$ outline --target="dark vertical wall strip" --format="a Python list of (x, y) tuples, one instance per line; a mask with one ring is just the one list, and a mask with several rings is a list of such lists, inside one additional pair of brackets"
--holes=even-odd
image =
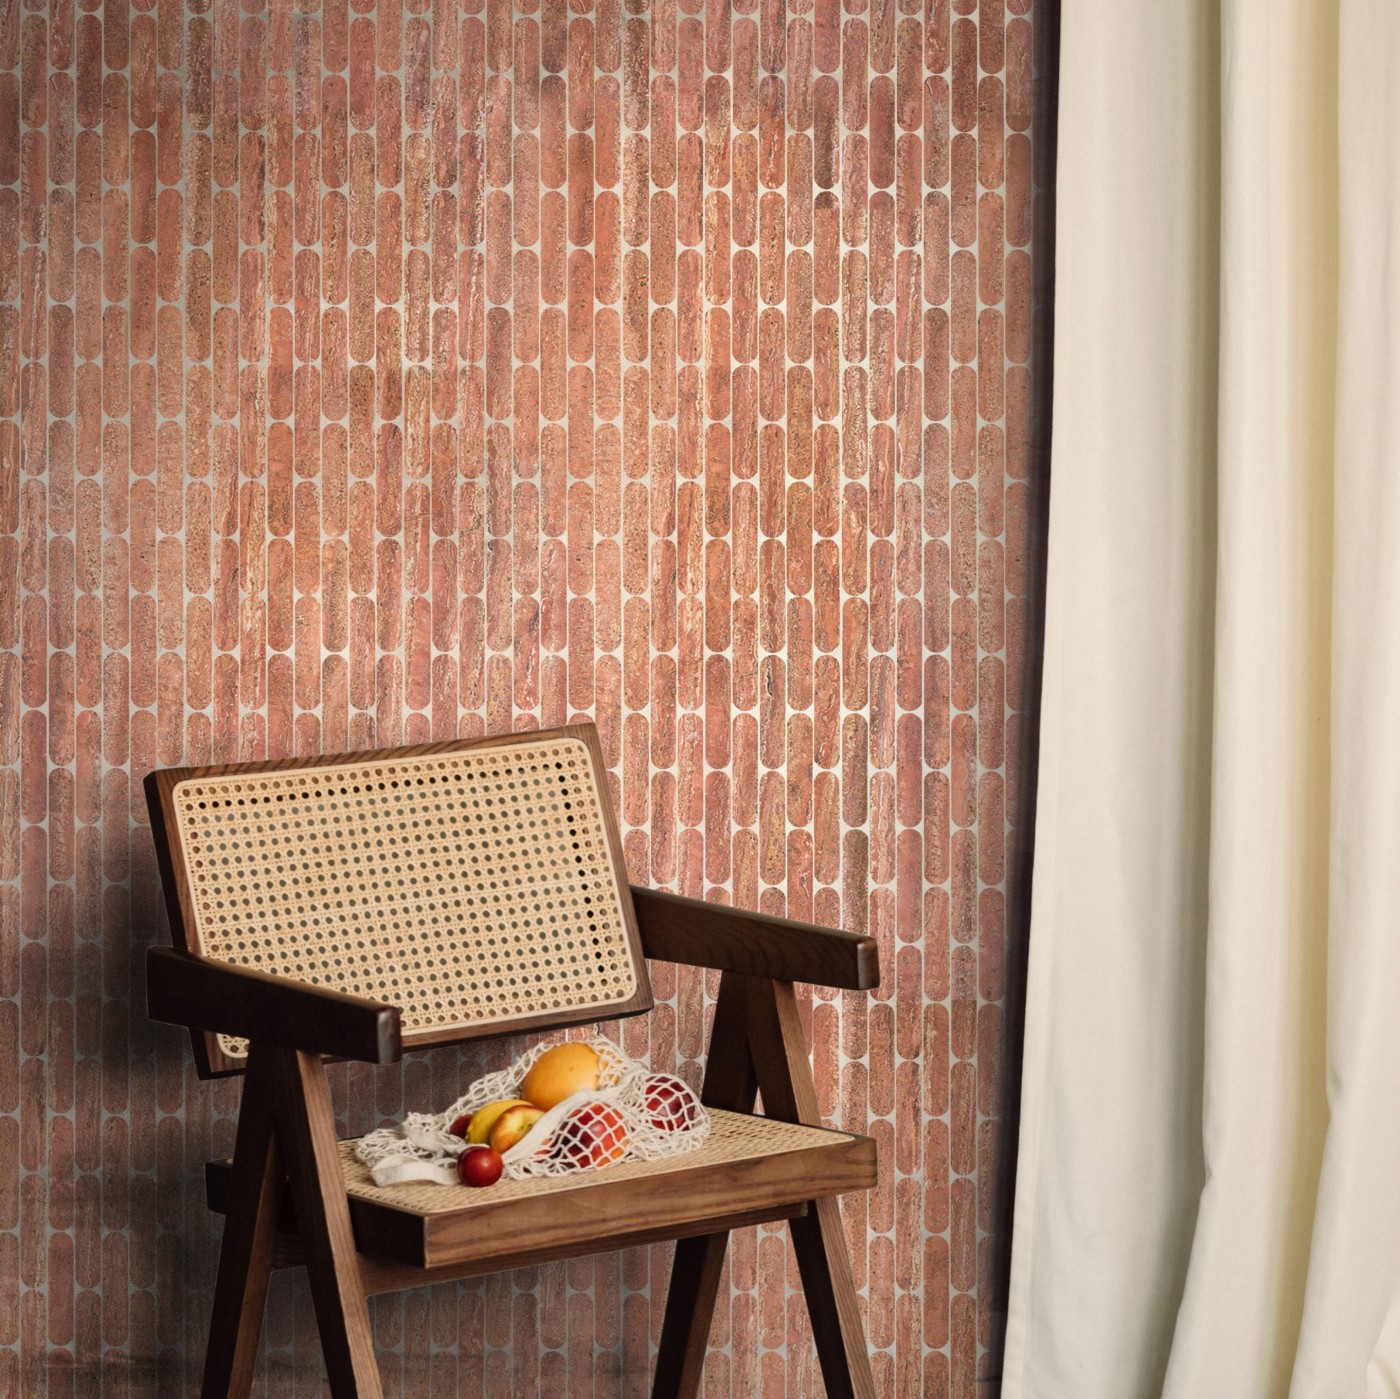
[(991, 1267), (986, 1285), (992, 1326), (987, 1372), (995, 1381), (1000, 1378), (1010, 1282), (1021, 1095), (1036, 812), (1041, 682), (1043, 673), (1045, 604), (1053, 408), (1055, 207), (1061, 0), (1039, 0), (1035, 36), (1035, 128), (1034, 289), (1033, 375), (1030, 414), (1032, 506), (1027, 548), (1031, 598), (1027, 645), (1028, 745), (1022, 760), (1018, 806), (1010, 818), (1018, 833), (1017, 858), (1008, 871), (1008, 948), (1000, 1113), (1004, 1145), (995, 1166)]

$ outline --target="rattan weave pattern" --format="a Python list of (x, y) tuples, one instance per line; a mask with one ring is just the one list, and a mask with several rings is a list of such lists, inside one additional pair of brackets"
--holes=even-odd
[(635, 993), (637, 983), (588, 747), (570, 735), (547, 741), (523, 736), (521, 743), (366, 762), (193, 778), (176, 784), (173, 795), (194, 912), (196, 949), (207, 956), (397, 1005), (405, 1033), (446, 1030), (532, 1015), (615, 1005)]
[(653, 1160), (636, 1160), (560, 1176), (539, 1176), (519, 1180), (503, 1179), (488, 1190), (435, 1184), (415, 1183), (375, 1187), (368, 1168), (354, 1156), (357, 1139), (339, 1142), (348, 1195), (416, 1214), (432, 1214), (498, 1204), (517, 1198), (581, 1189), (602, 1178), (624, 1180), (702, 1169), (719, 1164), (747, 1160), (828, 1145), (847, 1138), (830, 1130), (709, 1108), (712, 1129), (705, 1143), (694, 1151)]

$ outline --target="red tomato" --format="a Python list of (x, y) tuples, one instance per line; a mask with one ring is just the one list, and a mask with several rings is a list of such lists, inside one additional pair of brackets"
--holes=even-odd
[(474, 1147), (462, 1153), (458, 1160), (458, 1173), (463, 1184), (473, 1187), (484, 1187), (492, 1185), (500, 1179), (503, 1171), (503, 1159), (497, 1152), (488, 1147)]
[(465, 1113), (456, 1118), (448, 1129), (452, 1135), (464, 1139), (473, 1114)]

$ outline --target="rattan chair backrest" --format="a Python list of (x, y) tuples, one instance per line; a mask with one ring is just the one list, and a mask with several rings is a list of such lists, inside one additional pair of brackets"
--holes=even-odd
[[(355, 755), (157, 772), (148, 779), (148, 794), (176, 945), (210, 957), (399, 1006), (405, 1046), (420, 1046), (549, 1025), (574, 1024), (646, 1010), (651, 997), (597, 740), (591, 725)], [(245, 1049), (221, 1036), (204, 1047), (212, 1073), (237, 1068)]]

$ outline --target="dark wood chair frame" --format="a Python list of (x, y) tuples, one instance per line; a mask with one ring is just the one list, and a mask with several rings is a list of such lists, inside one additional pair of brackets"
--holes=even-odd
[[(306, 1266), (333, 1396), (377, 1399), (382, 1393), (366, 1299), (368, 1295), (675, 1237), (677, 1230), (637, 1228), (522, 1256), (517, 1248), (488, 1262), (425, 1268), (356, 1251), (324, 1064), (325, 1057), (388, 1065), (402, 1059), (399, 1011), (394, 1007), (164, 947), (148, 951), (148, 1008), (153, 1020), (247, 1038), (250, 1044), (226, 1209), (202, 1393), (205, 1399), (233, 1399), (250, 1393), (269, 1276), (275, 1267)], [(709, 1107), (751, 1114), (759, 1092), (769, 1118), (821, 1126), (817, 1096), (793, 983), (867, 991), (880, 982), (876, 944), (871, 938), (634, 887), (632, 897), (645, 957), (722, 972), (701, 1098)], [(874, 1383), (837, 1197), (817, 1190), (830, 1182), (814, 1177), (812, 1199), (782, 1208), (752, 1208), (719, 1178), (704, 1233), (678, 1238), (652, 1390), (656, 1397), (697, 1395), (730, 1231), (745, 1225), (787, 1217), (828, 1396), (875, 1399)]]

